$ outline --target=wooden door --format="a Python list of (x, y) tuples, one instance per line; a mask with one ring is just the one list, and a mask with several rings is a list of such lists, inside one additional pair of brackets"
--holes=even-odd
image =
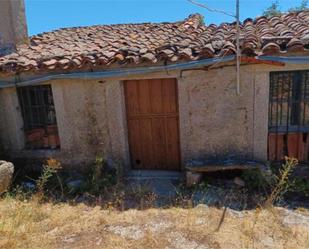
[(177, 83), (175, 79), (151, 79), (149, 80), (131, 80), (124, 83), (126, 103), (129, 143), (132, 166), (134, 169), (165, 170), (180, 170), (179, 130), (178, 125)]

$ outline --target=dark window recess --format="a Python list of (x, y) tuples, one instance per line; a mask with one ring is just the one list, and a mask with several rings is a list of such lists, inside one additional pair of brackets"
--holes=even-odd
[(53, 99), (51, 85), (40, 85), (42, 86), (37, 86), (21, 87), (17, 88), (18, 95), (23, 117), (24, 123), (24, 127), (26, 142), (26, 149), (55, 149), (60, 147), (57, 125), (55, 109)]
[(281, 161), (286, 155), (288, 156), (297, 158), (300, 162), (309, 162), (309, 96), (309, 71), (290, 71), (288, 72), (271, 72), (270, 77), (269, 116), (268, 156), (269, 160), (274, 161)]

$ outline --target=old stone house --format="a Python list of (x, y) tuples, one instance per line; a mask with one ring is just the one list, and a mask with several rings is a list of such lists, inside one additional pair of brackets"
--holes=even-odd
[(207, 15), (204, 23), (200, 15), (194, 14), (182, 21), (171, 23), (155, 23), (107, 25), (67, 28), (28, 37), (22, 0), (16, 1), (5, 0), (0, 3), (0, 135), (3, 149), (14, 158), (58, 158), (65, 166), (80, 167), (88, 165), (98, 155), (106, 157), (111, 163), (120, 161), (128, 173), (131, 169), (166, 170), (182, 171), (188, 161), (195, 159), (234, 158), (259, 161), (280, 160), (285, 155), (296, 156), (302, 161), (308, 161), (309, 157), (309, 52), (309, 12), (292, 13), (268, 18), (262, 16), (255, 19), (248, 18), (241, 23), (240, 33), (241, 60), (239, 93), (236, 77), (235, 57), (236, 49), (235, 41), (236, 33), (235, 23), (207, 24)]

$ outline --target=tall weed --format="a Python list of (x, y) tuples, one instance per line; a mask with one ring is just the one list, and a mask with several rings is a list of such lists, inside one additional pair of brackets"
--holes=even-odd
[(286, 192), (291, 188), (292, 184), (289, 178), (294, 169), (298, 164), (298, 160), (294, 158), (286, 157), (285, 158), (285, 163), (281, 166), (283, 167), (279, 170), (279, 174), (275, 177), (275, 182), (272, 188), (272, 190), (270, 194), (263, 205), (264, 207), (268, 207), (272, 206), (275, 202), (279, 201)]

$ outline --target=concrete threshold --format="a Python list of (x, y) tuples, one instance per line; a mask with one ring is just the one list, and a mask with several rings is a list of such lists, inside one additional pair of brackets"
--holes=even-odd
[(128, 174), (124, 177), (127, 179), (137, 179), (141, 180), (156, 179), (162, 179), (179, 180), (183, 178), (183, 173), (179, 171), (173, 171), (153, 170), (132, 170), (128, 172)]

